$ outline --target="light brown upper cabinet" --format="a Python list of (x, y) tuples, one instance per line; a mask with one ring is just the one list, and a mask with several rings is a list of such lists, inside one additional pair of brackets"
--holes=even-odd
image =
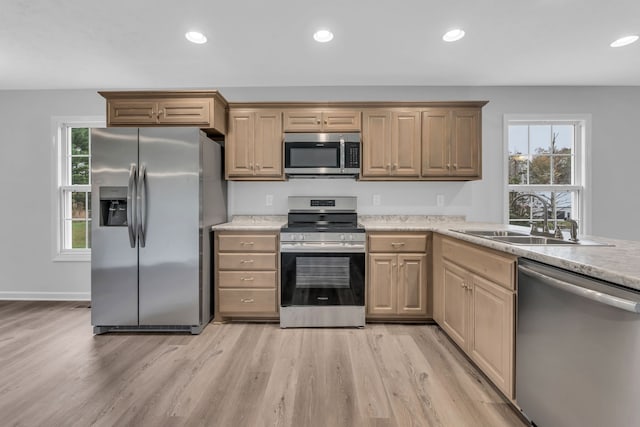
[(359, 132), (361, 129), (361, 115), (360, 111), (352, 110), (344, 110), (340, 109), (330, 110), (302, 109), (284, 110), (284, 132)]
[(282, 128), (282, 114), (280, 110), (267, 109), (263, 110), (230, 110), (229, 115), (229, 127), (225, 145), (226, 167), (226, 178), (234, 180), (284, 180), (282, 162), (283, 133)]
[(426, 178), (469, 179), (479, 179), (481, 175), (481, 108), (434, 108), (422, 111), (422, 176)]
[(378, 109), (374, 110), (364, 110), (363, 115), (362, 152), (362, 178), (393, 177), (406, 179), (411, 177), (418, 178), (420, 174), (420, 110), (401, 110)]
[(211, 135), (226, 135), (226, 119), (227, 101), (216, 91), (127, 91), (125, 92), (99, 92), (107, 101), (107, 126), (111, 127), (128, 126), (196, 126), (201, 128)]

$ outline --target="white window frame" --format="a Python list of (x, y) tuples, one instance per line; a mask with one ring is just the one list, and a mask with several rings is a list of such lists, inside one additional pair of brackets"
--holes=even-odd
[[(505, 114), (503, 121), (503, 181), (504, 189), (503, 224), (509, 224), (509, 191), (516, 191), (524, 192), (531, 191), (539, 192), (560, 191), (569, 191), (580, 190), (579, 206), (573, 207), (578, 209), (581, 226), (580, 234), (590, 234), (591, 230), (591, 124), (591, 114), (584, 114)], [(509, 126), (519, 122), (526, 124), (557, 124), (561, 122), (577, 125), (576, 133), (580, 135), (576, 138), (573, 163), (575, 182), (571, 185), (509, 185), (509, 147), (508, 134)]]
[(65, 185), (65, 177), (68, 172), (67, 156), (69, 140), (67, 130), (71, 128), (84, 127), (92, 128), (105, 126), (105, 116), (68, 116), (60, 117), (56, 116), (51, 119), (52, 135), (52, 156), (51, 160), (52, 168), (51, 190), (52, 198), (52, 255), (53, 261), (70, 261), (91, 262), (91, 249), (68, 249), (64, 247), (64, 237), (65, 206), (64, 199), (65, 191), (74, 188), (85, 191), (91, 191), (91, 185), (75, 186)]

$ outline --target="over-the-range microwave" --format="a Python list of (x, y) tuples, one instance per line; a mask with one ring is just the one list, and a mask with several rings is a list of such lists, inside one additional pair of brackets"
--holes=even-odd
[(285, 133), (284, 142), (285, 174), (291, 177), (357, 177), (360, 172), (360, 133)]

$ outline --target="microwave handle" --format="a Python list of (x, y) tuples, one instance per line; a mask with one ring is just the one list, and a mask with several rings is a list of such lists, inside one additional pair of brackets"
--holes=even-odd
[(344, 138), (341, 138), (340, 141), (340, 166), (341, 172), (344, 172), (345, 166), (345, 143)]

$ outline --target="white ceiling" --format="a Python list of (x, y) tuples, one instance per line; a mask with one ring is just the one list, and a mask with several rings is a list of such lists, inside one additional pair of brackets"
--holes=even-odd
[[(640, 0), (325, 0), (319, 1), (297, 0), (107, 0), (2, 0), (0, 7), (0, 89), (55, 89), (96, 88), (100, 89), (205, 88), (241, 86), (402, 85), (640, 85), (640, 42), (616, 50), (608, 44), (622, 35), (640, 34)], [(319, 44), (312, 40), (312, 33), (321, 26), (330, 27), (336, 36), (330, 44)], [(468, 36), (456, 43), (442, 42), (442, 34), (454, 27), (463, 27)], [(190, 44), (183, 35), (194, 28), (205, 33), (210, 41), (204, 45)]]

